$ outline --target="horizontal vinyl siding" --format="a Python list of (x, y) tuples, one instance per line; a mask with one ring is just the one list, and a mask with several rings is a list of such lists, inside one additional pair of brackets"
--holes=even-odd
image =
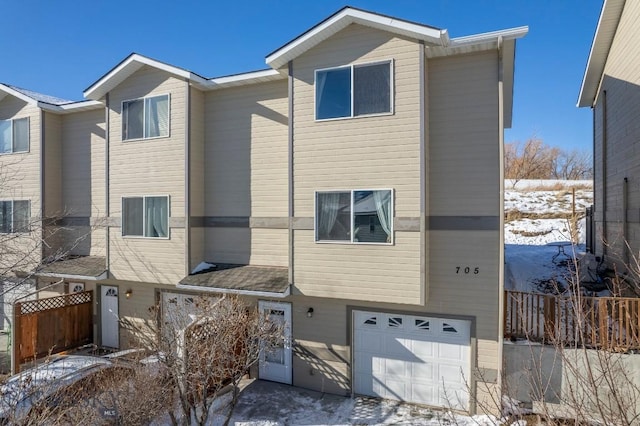
[[(162, 71), (147, 67), (143, 67), (110, 92), (109, 189), (110, 217), (121, 217), (121, 201), (124, 196), (170, 195), (170, 217), (184, 218), (185, 152), (186, 83)], [(147, 239), (123, 238), (119, 227), (110, 229), (110, 271), (117, 279), (175, 284), (184, 274), (184, 228), (170, 228), (170, 239)], [(166, 137), (122, 142), (121, 101), (157, 95), (170, 94), (170, 136)]]
[(216, 91), (206, 94), (206, 145), (205, 149), (206, 165), (206, 216), (231, 216), (280, 217), (288, 215), (288, 173), (287, 164), (288, 142), (287, 114), (288, 106), (286, 81), (282, 81)]
[(62, 144), (61, 140), (62, 132), (62, 120), (61, 116), (50, 113), (45, 113), (45, 124), (44, 128), (45, 134), (45, 151), (44, 155), (45, 161), (45, 216), (56, 216), (67, 215), (63, 209), (62, 196)]
[[(417, 42), (396, 37), (392, 34), (357, 25), (351, 25), (294, 60), (294, 212), (296, 217), (314, 217), (314, 193), (319, 190), (337, 190), (394, 188), (394, 217), (417, 217), (420, 213), (420, 76), (419, 72), (420, 46)], [(393, 245), (315, 244), (313, 231), (294, 231), (294, 281), (296, 293), (310, 296), (414, 304), (421, 302), (420, 264), (420, 234), (395, 231)], [(374, 62), (393, 60), (394, 113), (389, 115), (315, 122), (314, 87), (314, 70), (342, 65)]]
[(9, 273), (14, 270), (30, 271), (41, 261), (41, 250), (38, 244), (42, 237), (42, 230), (39, 220), (41, 212), (40, 176), (41, 130), (41, 110), (15, 97), (9, 95), (0, 100), (0, 120), (29, 118), (29, 152), (25, 153), (8, 154), (0, 155), (0, 200), (30, 200), (31, 213), (33, 224), (31, 233), (0, 243), (0, 275)]
[(204, 256), (205, 260), (213, 262), (243, 264), (249, 264), (251, 256), (251, 230), (248, 228), (203, 228), (206, 243)]
[[(294, 160), (295, 216), (313, 217), (314, 190), (336, 189), (395, 188), (395, 215), (405, 217), (418, 216), (419, 212), (420, 187), (419, 176), (420, 158), (419, 61), (420, 47), (417, 42), (395, 37), (391, 34), (356, 25), (351, 25), (294, 60)], [(355, 63), (366, 63), (393, 59), (394, 89), (394, 114), (375, 117), (366, 117), (316, 122), (314, 99), (314, 70)]]
[[(190, 216), (204, 216), (205, 212), (205, 153), (204, 149), (205, 145), (205, 93), (190, 87), (191, 98), (190, 135), (190, 163), (189, 167), (190, 179)], [(205, 241), (203, 229), (199, 228), (192, 228), (190, 240), (191, 250), (190, 264), (189, 266), (190, 270), (204, 260), (204, 241)]]
[(429, 92), (429, 172), (428, 176), (429, 198), (429, 213), (434, 216), (497, 216), (500, 212), (500, 132), (498, 118), (498, 60), (496, 51), (428, 60)]
[(288, 239), (289, 233), (288, 229), (270, 229), (254, 228), (250, 230), (251, 236), (251, 253), (250, 264), (256, 265), (275, 266), (280, 266), (284, 267), (288, 266)]
[(382, 245), (359, 245), (314, 243), (314, 231), (295, 231), (294, 238), (295, 260), (294, 277), (295, 293), (310, 296), (396, 303), (420, 304), (420, 252), (419, 248), (420, 234), (416, 232), (395, 232), (395, 242), (394, 246)]
[[(636, 28), (640, 19), (640, 3), (627, 1), (624, 8), (607, 60), (596, 108), (596, 136), (595, 145), (596, 163), (595, 178), (596, 215), (600, 219), (605, 208), (603, 202), (606, 201), (607, 233), (604, 239), (608, 245), (607, 252), (611, 255), (610, 259), (624, 261), (624, 253), (626, 249), (626, 238), (631, 253), (637, 253), (640, 248), (640, 240), (632, 229), (637, 225), (631, 225), (627, 236), (623, 236), (621, 228), (615, 225), (623, 220), (624, 179), (628, 179), (628, 211), (635, 217), (640, 206), (640, 153), (638, 146), (640, 139), (640, 76), (638, 72), (640, 66), (640, 34)], [(603, 130), (602, 126), (604, 97), (601, 91), (606, 91), (607, 113), (607, 123), (606, 134), (607, 140), (606, 153), (602, 151)], [(603, 153), (606, 160), (606, 200), (603, 199), (603, 180), (601, 163)], [(595, 237), (599, 240), (602, 236), (598, 233)], [(598, 255), (603, 250), (599, 248)]]

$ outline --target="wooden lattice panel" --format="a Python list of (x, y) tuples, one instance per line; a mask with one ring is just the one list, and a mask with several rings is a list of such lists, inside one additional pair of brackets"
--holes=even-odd
[(16, 303), (16, 305), (20, 305), (20, 314), (30, 314), (49, 310), (62, 308), (68, 306), (77, 305), (87, 303), (91, 303), (92, 299), (92, 291), (84, 291), (86, 292), (81, 292), (48, 298), (22, 302)]

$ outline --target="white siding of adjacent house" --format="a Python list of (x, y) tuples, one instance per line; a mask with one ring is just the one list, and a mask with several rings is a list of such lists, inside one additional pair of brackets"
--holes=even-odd
[[(170, 195), (170, 215), (172, 219), (184, 220), (185, 160), (185, 127), (187, 83), (162, 71), (145, 66), (135, 73), (109, 93), (110, 110), (109, 145), (109, 217), (121, 219), (121, 199), (127, 196)], [(109, 263), (110, 271), (116, 279), (174, 284), (185, 275), (185, 227), (170, 227), (170, 239), (121, 237), (121, 228), (111, 227), (109, 233), (110, 254)], [(127, 141), (122, 142), (122, 122), (121, 117), (122, 101), (162, 94), (170, 94), (170, 137)]]

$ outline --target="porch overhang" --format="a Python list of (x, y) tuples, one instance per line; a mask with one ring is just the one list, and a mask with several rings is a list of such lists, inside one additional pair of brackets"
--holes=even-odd
[(108, 276), (108, 272), (106, 268), (106, 261), (105, 257), (97, 256), (80, 256), (76, 257), (70, 257), (43, 265), (33, 274), (38, 277), (64, 278), (88, 281), (97, 281), (106, 279)]
[(290, 295), (290, 284), (288, 278), (288, 269), (284, 267), (273, 267), (216, 263), (214, 268), (206, 271), (186, 276), (175, 286), (180, 289), (203, 292), (223, 293), (275, 298), (284, 298)]

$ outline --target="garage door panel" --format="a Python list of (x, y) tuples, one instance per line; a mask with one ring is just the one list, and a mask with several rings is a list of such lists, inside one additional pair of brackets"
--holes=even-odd
[(360, 311), (354, 311), (354, 392), (363, 394), (439, 406), (468, 409), (468, 390), (465, 382), (470, 370), (470, 321), (424, 317), (413, 315), (389, 314)]

